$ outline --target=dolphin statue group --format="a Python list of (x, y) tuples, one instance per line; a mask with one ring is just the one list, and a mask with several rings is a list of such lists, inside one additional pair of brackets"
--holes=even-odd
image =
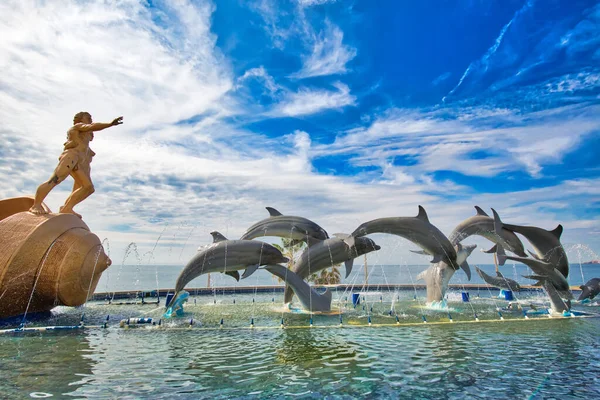
[(268, 265), (263, 268), (283, 280), (293, 289), (304, 309), (313, 312), (327, 312), (331, 310), (332, 292), (327, 288), (323, 294), (320, 294), (310, 287), (309, 284), (293, 272), (281, 265), (275, 264), (277, 265)]
[[(482, 236), (494, 243), (502, 246), (506, 249), (519, 256), (523, 257), (527, 257), (521, 240), (510, 230), (502, 228), (497, 233), (495, 229), (494, 219), (479, 207), (475, 205), (476, 215), (468, 218), (459, 224), (451, 233), (448, 238), (452, 244), (456, 244), (473, 235), (477, 235)], [(496, 249), (492, 248), (488, 252), (492, 252)]]
[(560, 241), (560, 237), (564, 228), (559, 224), (554, 230), (550, 231), (540, 228), (532, 226), (523, 226), (507, 224), (503, 223), (496, 211), (492, 209), (493, 213), (496, 233), (505, 231), (504, 229), (521, 234), (530, 242), (536, 254), (530, 253), (534, 258), (552, 264), (566, 279), (569, 274), (569, 265), (566, 253)]
[[(458, 269), (451, 265), (450, 265), (445, 261), (440, 261), (431, 265), (429, 268), (417, 275), (417, 279), (425, 280), (427, 293), (427, 303), (439, 302), (443, 300), (450, 280), (456, 271)], [(467, 261), (466, 261), (468, 257), (476, 247), (478, 245), (462, 245), (458, 242), (455, 246), (455, 251), (457, 255), (456, 263), (459, 263), (465, 271), (469, 271), (468, 276), (470, 279), (470, 270)]]
[(505, 277), (498, 271), (496, 272), (497, 276), (495, 277), (489, 275), (477, 267), (474, 268), (478, 274), (485, 282), (494, 287), (518, 292), (521, 288), (518, 282), (511, 279)]
[(220, 272), (231, 276), (237, 280), (241, 279), (238, 271), (245, 270), (242, 278), (248, 277), (261, 265), (284, 263), (288, 262), (288, 258), (284, 257), (278, 249), (271, 245), (260, 241), (248, 240), (228, 240), (220, 232), (210, 232), (213, 237), (213, 243), (195, 254), (186, 265), (178, 277), (175, 286), (175, 299), (188, 283), (195, 278), (203, 274)]
[(582, 292), (578, 298), (579, 301), (587, 299), (592, 299), (600, 293), (600, 278), (592, 278), (583, 285), (579, 286)]
[(248, 240), (263, 236), (288, 238), (297, 241), (302, 241), (307, 242), (309, 246), (329, 238), (328, 234), (324, 229), (314, 222), (302, 217), (282, 215), (279, 211), (271, 207), (265, 207), (271, 216), (254, 224), (243, 233), (239, 240)]
[[(337, 234), (333, 237), (319, 242), (305, 249), (298, 260), (295, 263), (292, 270), (298, 277), (305, 279), (310, 275), (337, 264), (345, 263), (346, 272), (345, 277), (349, 276), (352, 270), (354, 258), (381, 249), (372, 239), (363, 237), (353, 238), (351, 246), (347, 244), (348, 235), (341, 234)], [(286, 285), (284, 297), (284, 303), (290, 303), (294, 294), (294, 291), (291, 285)]]
[(390, 217), (377, 219), (363, 223), (350, 235), (355, 238), (374, 233), (386, 233), (400, 236), (414, 243), (424, 250), (418, 254), (427, 254), (433, 256), (431, 263), (437, 263), (443, 260), (447, 265), (458, 267), (456, 250), (445, 235), (436, 227), (430, 223), (425, 209), (419, 205), (419, 214), (415, 217)]

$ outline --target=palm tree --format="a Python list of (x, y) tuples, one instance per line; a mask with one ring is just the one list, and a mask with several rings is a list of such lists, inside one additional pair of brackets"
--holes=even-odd
[(333, 265), (330, 269), (324, 269), (318, 274), (313, 274), (309, 277), (308, 281), (320, 285), (324, 285), (339, 284), (341, 281), (341, 274), (339, 268), (341, 264)]

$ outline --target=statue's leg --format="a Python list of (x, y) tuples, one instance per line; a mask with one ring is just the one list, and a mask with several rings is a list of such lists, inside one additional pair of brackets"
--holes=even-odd
[(42, 206), (42, 203), (51, 190), (67, 178), (71, 172), (72, 166), (76, 163), (76, 159), (69, 155), (66, 156), (61, 158), (58, 165), (49, 180), (43, 183), (37, 188), (33, 204), (29, 211), (39, 215), (48, 213)]
[(74, 190), (67, 199), (63, 207), (60, 208), (60, 213), (70, 213), (82, 217), (73, 211), (73, 207), (85, 199), (94, 192), (94, 187), (88, 174), (86, 168), (78, 168), (77, 171), (71, 171), (71, 176), (75, 179)]

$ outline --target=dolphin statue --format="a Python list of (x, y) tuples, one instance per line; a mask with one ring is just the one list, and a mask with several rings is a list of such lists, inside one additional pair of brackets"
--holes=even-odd
[(580, 286), (582, 292), (577, 300), (592, 299), (600, 292), (600, 278), (592, 278), (583, 285)]
[(289, 238), (294, 240), (307, 242), (309, 246), (319, 241), (329, 238), (327, 232), (317, 224), (305, 218), (296, 216), (285, 216), (275, 209), (271, 207), (265, 207), (271, 216), (256, 223), (246, 230), (239, 240), (245, 240), (252, 239), (263, 236), (270, 236)]
[(497, 276), (495, 277), (489, 275), (477, 267), (474, 267), (479, 275), (485, 282), (494, 287), (518, 292), (521, 288), (518, 282), (511, 279), (505, 277), (497, 270)]
[(281, 279), (285, 279), (289, 286), (293, 289), (304, 309), (313, 312), (327, 312), (331, 310), (332, 292), (327, 288), (323, 294), (320, 294), (313, 289), (300, 277), (285, 267), (277, 264), (275, 265), (268, 265), (263, 268)]
[(419, 214), (415, 217), (393, 217), (377, 219), (363, 223), (351, 234), (351, 238), (361, 237), (373, 233), (386, 233), (400, 236), (414, 243), (423, 249), (423, 252), (415, 252), (421, 254), (427, 254), (433, 256), (431, 263), (435, 263), (443, 261), (449, 265), (458, 267), (461, 265), (456, 263), (457, 257), (456, 250), (445, 235), (436, 227), (430, 223), (425, 209), (419, 205)]
[(507, 256), (501, 246), (498, 246), (497, 253), (499, 263), (503, 264), (507, 259), (523, 263), (528, 266), (536, 275), (524, 276), (529, 279), (535, 279), (539, 281), (533, 285), (536, 286), (544, 285), (544, 282), (550, 282), (559, 293), (562, 296), (567, 299), (574, 299), (568, 282), (564, 276), (553, 264), (533, 258), (525, 258), (521, 257)]
[(505, 224), (501, 221), (499, 216), (496, 211), (492, 209), (494, 216), (495, 229), (497, 233), (503, 228), (523, 235), (530, 243), (533, 247), (536, 254), (530, 254), (535, 258), (549, 263), (553, 265), (567, 278), (569, 273), (569, 265), (566, 253), (560, 241), (560, 237), (563, 231), (563, 227), (559, 224), (554, 230), (548, 231), (541, 228), (530, 226), (524, 226)]
[[(522, 242), (512, 231), (502, 228), (498, 235), (495, 230), (494, 219), (479, 207), (475, 205), (476, 215), (468, 218), (459, 224), (448, 237), (451, 243), (455, 244), (462, 241), (470, 236), (475, 235), (482, 236), (494, 243), (499, 244), (508, 250), (522, 257), (527, 257)], [(492, 248), (492, 252), (495, 250)]]
[[(345, 263), (346, 273), (346, 279), (351, 273), (354, 259), (360, 256), (381, 248), (372, 239), (363, 237), (353, 238), (353, 246), (349, 246), (346, 241), (349, 235), (341, 234), (336, 234), (334, 237), (324, 240), (305, 249), (291, 270), (302, 279), (306, 279), (309, 275), (338, 264)], [(290, 285), (286, 285), (284, 297), (284, 303), (289, 303), (292, 299), (294, 292)]]
[(228, 240), (220, 232), (210, 232), (213, 237), (213, 243), (193, 256), (181, 272), (176, 280), (174, 300), (178, 295), (191, 280), (203, 274), (221, 272), (231, 276), (239, 281), (239, 270), (245, 270), (242, 278), (248, 277), (261, 265), (281, 263), (285, 263), (289, 261), (278, 249), (271, 245), (261, 241), (247, 240)]
[[(429, 268), (417, 275), (417, 279), (425, 280), (427, 292), (427, 303), (430, 304), (433, 302), (439, 302), (443, 300), (450, 280), (456, 271), (457, 269), (451, 266), (443, 260), (430, 266)], [(455, 250), (457, 254), (457, 258), (456, 263), (460, 262), (466, 272), (468, 269), (470, 278), (470, 270), (466, 260), (468, 257), (477, 246), (478, 245), (462, 245), (458, 242), (455, 246)]]

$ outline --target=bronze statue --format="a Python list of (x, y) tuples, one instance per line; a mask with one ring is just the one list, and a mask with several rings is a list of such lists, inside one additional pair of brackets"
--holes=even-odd
[(71, 175), (75, 181), (71, 193), (63, 206), (59, 208), (59, 213), (69, 213), (74, 214), (81, 218), (81, 214), (74, 212), (73, 207), (91, 195), (95, 191), (91, 180), (90, 171), (90, 164), (95, 153), (89, 147), (89, 142), (93, 140), (93, 132), (98, 131), (114, 126), (122, 124), (123, 117), (115, 118), (111, 123), (93, 123), (91, 115), (87, 112), (79, 112), (74, 116), (73, 125), (68, 131), (63, 153), (59, 156), (59, 162), (50, 179), (38, 187), (35, 196), (34, 202), (29, 211), (35, 214), (47, 214), (47, 210), (43, 207), (42, 203), (51, 190)]

